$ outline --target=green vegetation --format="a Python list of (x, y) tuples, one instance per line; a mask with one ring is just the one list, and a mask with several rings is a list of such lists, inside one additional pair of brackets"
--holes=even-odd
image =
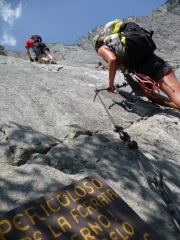
[(5, 49), (1, 44), (0, 47), (0, 55), (5, 55), (6, 56), (7, 55)]
[(178, 4), (178, 0), (167, 0), (165, 3), (165, 4), (168, 3), (172, 5), (173, 4)]
[(6, 159), (7, 163), (12, 166), (17, 166), (19, 165), (15, 162), (13, 162), (12, 158), (9, 156), (7, 156)]
[(173, 66), (173, 69), (174, 71), (180, 68), (180, 64), (177, 64)]

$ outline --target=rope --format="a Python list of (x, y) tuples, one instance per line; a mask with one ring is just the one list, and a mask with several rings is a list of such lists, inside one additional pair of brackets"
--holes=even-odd
[(159, 95), (160, 93), (160, 89), (159, 91), (158, 83), (154, 80), (148, 76), (138, 73), (133, 73), (135, 74), (130, 74), (131, 77), (135, 80), (137, 80), (140, 85), (145, 92), (150, 96), (154, 98), (157, 98), (157, 96), (154, 96), (152, 93), (156, 91), (157, 91)]

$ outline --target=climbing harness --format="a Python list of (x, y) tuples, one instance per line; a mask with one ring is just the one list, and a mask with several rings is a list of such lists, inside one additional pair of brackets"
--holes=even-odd
[[(180, 211), (175, 202), (173, 199), (171, 190), (168, 187), (164, 182), (163, 179), (163, 174), (160, 169), (159, 169), (139, 150), (137, 142), (131, 139), (127, 132), (125, 132), (121, 126), (116, 125), (112, 117), (102, 99), (99, 93), (99, 92), (103, 90), (108, 90), (106, 89), (95, 89), (95, 93), (94, 102), (97, 95), (106, 112), (111, 122), (114, 127), (114, 132), (118, 133), (121, 139), (122, 140), (127, 143), (129, 149), (131, 149), (136, 153), (138, 161), (137, 161), (142, 174), (149, 184), (151, 184), (158, 193), (163, 201), (164, 201), (167, 207), (168, 211), (172, 218), (179, 232), (180, 230)], [(145, 169), (148, 168), (148, 170)], [(150, 172), (151, 169), (151, 174)]]

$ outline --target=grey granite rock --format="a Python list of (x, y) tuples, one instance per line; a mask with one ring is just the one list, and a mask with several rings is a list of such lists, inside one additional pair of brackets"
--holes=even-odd
[[(0, 56), (0, 69), (1, 75), (0, 88), (1, 92), (0, 111), (0, 165), (1, 169), (0, 178), (0, 211), (5, 212), (38, 197), (67, 185), (92, 173), (96, 172), (105, 179), (112, 188), (125, 200), (140, 217), (164, 239), (178, 240), (180, 236), (176, 229), (164, 203), (158, 194), (146, 180), (139, 167), (138, 160), (144, 161), (143, 155), (148, 159), (147, 166), (149, 172), (150, 168), (148, 161), (163, 171), (165, 182), (171, 190), (175, 202), (179, 207), (180, 199), (180, 181), (179, 177), (180, 167), (180, 152), (179, 148), (180, 138), (180, 112), (175, 110), (156, 106), (149, 102), (139, 100), (133, 96), (133, 102), (129, 102), (123, 97), (117, 93), (99, 92), (112, 118), (108, 116), (98, 97), (93, 101), (95, 88), (106, 88), (108, 76), (107, 71), (95, 68), (100, 59), (92, 49), (85, 50), (77, 46), (65, 46), (58, 44), (49, 46), (56, 55), (58, 65), (47, 65), (35, 63), (31, 63), (27, 60), (7, 56)], [(114, 130), (113, 123), (123, 128), (138, 145), (140, 152), (129, 149), (127, 145)], [(120, 84), (124, 82), (123, 75), (118, 71), (115, 82)], [(126, 87), (123, 90), (125, 94), (132, 97), (130, 88)], [(159, 12), (163, 15), (166, 10), (164, 6), (153, 15)], [(173, 51), (172, 62), (176, 61), (177, 56)], [(180, 73), (178, 68), (175, 75), (180, 79)], [(178, 43), (177, 45), (176, 54), (180, 49)], [(160, 22), (157, 21), (157, 28), (160, 27)]]

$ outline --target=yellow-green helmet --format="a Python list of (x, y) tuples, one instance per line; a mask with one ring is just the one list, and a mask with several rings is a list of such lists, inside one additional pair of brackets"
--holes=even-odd
[(101, 34), (96, 35), (93, 39), (93, 45), (95, 49), (96, 44), (98, 39)]

